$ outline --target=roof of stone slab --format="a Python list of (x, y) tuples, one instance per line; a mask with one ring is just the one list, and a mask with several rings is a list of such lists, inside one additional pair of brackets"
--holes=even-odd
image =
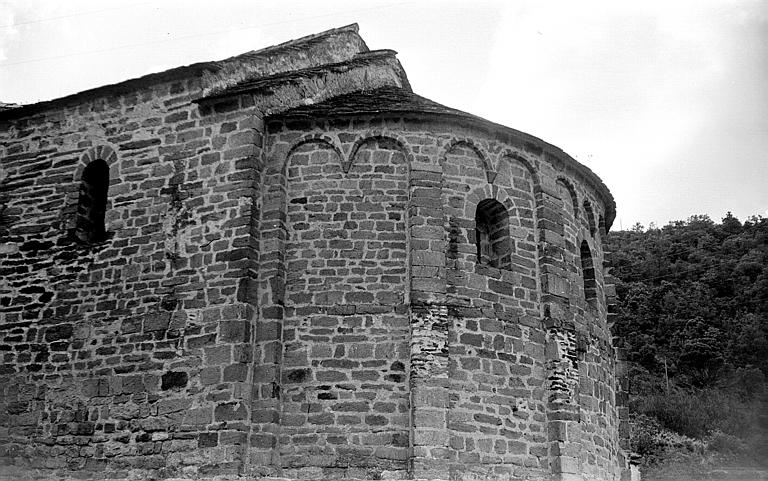
[[(380, 49), (357, 54), (351, 59), (336, 63), (319, 65), (319, 66), (296, 70), (269, 76), (257, 77), (251, 80), (243, 81), (223, 90), (211, 93), (195, 100), (197, 102), (212, 100), (249, 92), (255, 92), (288, 82), (305, 78), (311, 78), (327, 72), (342, 73), (353, 67), (373, 64), (382, 59), (396, 59), (397, 51), (386, 49)], [(401, 66), (399, 75), (406, 91), (410, 91), (411, 87), (405, 72)], [(337, 98), (344, 98), (348, 95), (342, 95), (338, 97), (332, 97), (328, 102), (332, 102)]]
[[(226, 66), (239, 62), (246, 63), (254, 63), (287, 53), (299, 53), (308, 52), (312, 46), (327, 38), (346, 33), (358, 34), (359, 26), (355, 23), (317, 33), (265, 48), (248, 52), (222, 60), (201, 62), (185, 66), (178, 67), (109, 85), (98, 87), (55, 99), (8, 108), (4, 107), (0, 108), (0, 119), (15, 118), (36, 113), (49, 109), (71, 104), (93, 98), (130, 93), (142, 88), (159, 83), (201, 76), (206, 73), (215, 74), (224, 70)], [(363, 39), (359, 38), (361, 52), (367, 52), (368, 48)], [(216, 91), (216, 85), (208, 90)], [(250, 74), (256, 76), (256, 72)]]
[(337, 96), (316, 104), (297, 107), (269, 117), (273, 118), (292, 117), (290, 118), (302, 117), (309, 118), (394, 112), (412, 112), (446, 114), (480, 120), (484, 119), (462, 111), (448, 107), (418, 95), (408, 90), (395, 87), (382, 87), (374, 90), (360, 91)]
[(341, 95), (313, 105), (301, 106), (267, 117), (271, 119), (302, 119), (399, 113), (412, 113), (445, 116), (462, 119), (462, 123), (468, 123), (482, 128), (490, 132), (510, 135), (543, 148), (543, 152), (555, 157), (573, 168), (587, 179), (602, 196), (606, 206), (606, 230), (609, 230), (616, 213), (616, 205), (613, 196), (608, 188), (598, 176), (590, 169), (574, 159), (560, 148), (531, 135), (456, 109), (448, 107), (403, 89), (395, 87), (384, 87), (376, 89)]

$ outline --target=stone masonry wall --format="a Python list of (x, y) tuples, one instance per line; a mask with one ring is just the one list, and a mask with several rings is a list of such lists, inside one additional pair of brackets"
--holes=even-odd
[(284, 475), (301, 475), (322, 468), (323, 477), (341, 474), (371, 475), (385, 471), (406, 472), (409, 408), (406, 372), (408, 360), (408, 317), (405, 303), (406, 269), (405, 207), (407, 200), (407, 166), (405, 156), (389, 141), (373, 138), (356, 145), (348, 163), (342, 164), (339, 153), (322, 138), (303, 138), (296, 144), (294, 131), (275, 137), (269, 162), (283, 168), (287, 221), (285, 311), (283, 322), (282, 403), (279, 453)]
[[(455, 140), (441, 159), (444, 179), (443, 198), (448, 207), (446, 215), (450, 231), (448, 266), (451, 372), (451, 399), (448, 416), (451, 448), (457, 452), (452, 472), (471, 471), (481, 478), (512, 476), (523, 473), (544, 478), (547, 474), (549, 462), (546, 444), (543, 359), (544, 337), (539, 328), (539, 299), (536, 263), (537, 251), (532, 174), (521, 155), (510, 150), (501, 152), (495, 166), (479, 146), (471, 138)], [(497, 268), (477, 263), (475, 249), (475, 212), (483, 199), (493, 199), (505, 206), (509, 224), (506, 234), (511, 240), (511, 269)]]
[[(332, 35), (311, 37), (304, 53), (301, 40), (283, 53), (249, 54), (219, 64), (153, 77), (32, 108), (0, 118), (0, 378), (0, 469), (80, 471), (82, 475), (123, 477), (147, 469), (162, 476), (234, 474), (250, 469), (265, 475), (276, 471), (270, 460), (273, 447), (274, 400), (279, 394), (279, 377), (272, 366), (283, 353), (273, 307), (266, 302), (267, 317), (259, 307), (260, 274), (271, 270), (270, 250), (259, 251), (265, 219), (261, 209), (263, 112), (298, 105), (313, 88), (327, 95), (345, 93), (363, 80), (397, 82), (396, 62), (362, 63), (346, 73), (326, 74), (327, 86), (296, 86), (293, 80), (271, 77), (280, 97), (265, 92), (196, 103), (206, 89), (217, 88), (218, 75), (201, 80), (200, 74), (221, 68), (257, 76), (342, 61), (368, 49), (352, 27)], [(100, 159), (109, 166), (105, 240), (90, 244), (73, 240), (82, 172), (87, 164)], [(377, 313), (382, 326), (392, 322), (386, 313)], [(392, 364), (391, 385), (402, 367)]]
[[(189, 100), (201, 90), (200, 81), (195, 78), (153, 85), (129, 95), (102, 98), (4, 123), (2, 131), (2, 171), (8, 199), (4, 211), (5, 232), (0, 255), (2, 286), (0, 338), (3, 360), (0, 404), (2, 419), (0, 450), (4, 462), (26, 467), (119, 472), (136, 468), (184, 470), (186, 465), (215, 472), (238, 472), (249, 428), (243, 401), (248, 371), (252, 307), (239, 301), (244, 296), (239, 281), (249, 264), (241, 249), (248, 246), (250, 235), (247, 219), (252, 216), (255, 177), (246, 160), (259, 149), (258, 120), (245, 111), (201, 113)], [(106, 221), (107, 239), (93, 244), (78, 243), (73, 238), (80, 180), (85, 165), (100, 158), (110, 165)]]
[[(391, 51), (370, 52), (350, 26), (283, 47), (139, 81), (27, 109), (23, 115), (0, 115), (0, 475), (136, 478), (285, 477), (293, 479), (618, 480), (624, 460), (618, 446), (616, 370), (608, 325), (602, 242), (606, 212), (601, 189), (550, 148), (530, 137), (463, 117), (421, 113), (354, 115), (309, 120), (279, 113), (352, 91), (408, 83)], [(94, 161), (109, 166), (105, 231), (90, 243), (77, 219), (83, 172)], [(249, 82), (247, 88), (226, 93), (232, 79)], [(491, 242), (488, 255), (478, 257), (478, 243)], [(495, 224), (480, 234), (477, 219)]]
[[(153, 467), (166, 474), (277, 473), (292, 477), (413, 476), (448, 479), (546, 479), (553, 471), (559, 479), (617, 479), (618, 461), (613, 353), (605, 323), (600, 232), (593, 225), (584, 202), (598, 219), (604, 208), (575, 173), (529, 144), (450, 123), (402, 118), (307, 122), (273, 121), (268, 128), (267, 155), (261, 160), (261, 115), (250, 96), (199, 106), (188, 103), (200, 85), (193, 79), (156, 86), (107, 108), (100, 102), (10, 125), (3, 140), (3, 236), (3, 325), (3, 457), (18, 466), (120, 472)], [(85, 247), (71, 241), (80, 175), (86, 163), (101, 157), (111, 165), (106, 241)], [(510, 270), (477, 264), (474, 211), (483, 199), (495, 199), (507, 209), (511, 241)], [(583, 239), (590, 245), (598, 290), (594, 303), (585, 300), (579, 248)], [(164, 114), (148, 115), (163, 104)]]
[[(547, 329), (548, 342), (546, 359), (550, 392), (548, 400), (550, 451), (559, 457), (553, 469), (565, 480), (611, 479), (624, 461), (616, 450), (618, 437), (614, 351), (606, 321), (607, 306), (605, 298), (602, 266), (604, 257), (600, 237), (605, 234), (596, 227), (594, 212), (599, 204), (573, 180), (559, 174), (553, 180), (552, 195), (542, 195), (543, 216), (553, 221), (552, 227), (544, 231), (544, 254), (542, 261), (545, 307), (545, 325)], [(582, 240), (589, 246), (594, 266), (596, 291), (594, 300), (588, 300), (583, 277), (581, 250)]]
[[(617, 437), (613, 352), (605, 319), (600, 232), (595, 223), (605, 208), (579, 175), (532, 144), (437, 120), (387, 117), (293, 123), (290, 119), (270, 121), (268, 143), (271, 158), (296, 157), (318, 184), (303, 182), (298, 190), (320, 188), (341, 198), (358, 193), (353, 173), (357, 146), (385, 141), (407, 158), (409, 187), (405, 205), (410, 275), (410, 337), (410, 361), (398, 353), (410, 380), (410, 474), (416, 477), (450, 479), (548, 479), (552, 472), (558, 479), (618, 479), (620, 470)], [(484, 198), (501, 202), (508, 214), (512, 251), (511, 270), (477, 264), (474, 211)], [(337, 222), (346, 221), (329, 195), (319, 195), (313, 208), (310, 196), (301, 195), (288, 210), (300, 224), (310, 215), (316, 222), (329, 222), (323, 212), (336, 212)], [(314, 350), (304, 344), (300, 356), (302, 386), (291, 389), (307, 392), (325, 372), (322, 356), (313, 365), (304, 353)], [(586, 300), (580, 250), (582, 239), (588, 243), (595, 268), (596, 299)], [(314, 277), (320, 302), (301, 291), (305, 301), (320, 305), (329, 294), (344, 303), (343, 290), (332, 294), (336, 271), (328, 270), (329, 280)], [(323, 452), (338, 460), (333, 446), (305, 448), (294, 443), (282, 466), (301, 459), (309, 466), (312, 454)], [(370, 455), (376, 448), (357, 452), (352, 461), (374, 473), (398, 468)], [(297, 273), (306, 273), (313, 251), (306, 249), (293, 279), (288, 266), (288, 285), (307, 286), (313, 277), (298, 279)], [(334, 227), (313, 230), (311, 222), (294, 236), (321, 240), (322, 233), (345, 235)], [(346, 427), (336, 416), (332, 431), (350, 433), (345, 444), (353, 444), (360, 414)], [(316, 338), (317, 352), (331, 353), (327, 338)], [(284, 413), (303, 408), (299, 399), (284, 402)], [(284, 323), (288, 326), (300, 321), (304, 332), (312, 333), (312, 318)], [(352, 397), (366, 393), (361, 380), (350, 388)], [(342, 325), (335, 316), (324, 316), (330, 329)], [(375, 404), (358, 406), (385, 417)], [(337, 368), (340, 382), (349, 379), (340, 362)], [(332, 473), (331, 462), (324, 468), (303, 473)], [(325, 428), (309, 427), (315, 441)], [(292, 352), (286, 348), (286, 365), (295, 361)], [(281, 427), (284, 437), (301, 429)], [(350, 262), (337, 252), (340, 267)], [(340, 405), (319, 408), (332, 414)], [(375, 422), (361, 429), (377, 430)], [(373, 291), (366, 301), (376, 304)], [(318, 270), (327, 261), (316, 259)], [(287, 191), (292, 190), (290, 168)], [(322, 182), (318, 172), (330, 174)]]

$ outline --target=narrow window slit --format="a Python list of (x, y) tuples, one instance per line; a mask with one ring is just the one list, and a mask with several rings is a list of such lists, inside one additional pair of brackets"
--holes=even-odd
[(585, 239), (581, 244), (581, 263), (583, 283), (585, 298), (588, 303), (592, 304), (596, 302), (597, 296), (597, 288), (595, 274), (594, 264), (591, 251)]
[(107, 236), (105, 225), (105, 218), (107, 203), (107, 196), (109, 184), (109, 167), (104, 160), (99, 159), (93, 161), (86, 166), (82, 174), (78, 202), (75, 235), (76, 239), (83, 243), (95, 243), (105, 240)]

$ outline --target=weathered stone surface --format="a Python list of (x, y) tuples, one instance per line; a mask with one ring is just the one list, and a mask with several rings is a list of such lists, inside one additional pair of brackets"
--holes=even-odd
[[(200, 64), (85, 93), (72, 98), (0, 112), (0, 467), (0, 475), (16, 479), (277, 479), (547, 479), (618, 480), (626, 460), (619, 446), (617, 365), (606, 320), (612, 288), (603, 273), (602, 235), (588, 216), (612, 220), (614, 206), (610, 194), (595, 175), (550, 144), (414, 95), (392, 52), (368, 52), (354, 25), (217, 63)], [(106, 165), (102, 178), (92, 178), (88, 165)], [(593, 267), (585, 284), (585, 255)]]

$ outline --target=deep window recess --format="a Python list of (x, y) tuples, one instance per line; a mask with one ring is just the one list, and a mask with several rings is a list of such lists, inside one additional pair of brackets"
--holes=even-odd
[(75, 232), (75, 237), (80, 241), (86, 243), (95, 243), (106, 239), (105, 218), (109, 180), (109, 167), (103, 159), (91, 161), (84, 169), (81, 180), (77, 212), (77, 220)]
[(583, 204), (583, 208), (585, 212), (588, 225), (588, 230), (589, 228), (590, 235), (594, 237), (596, 229), (594, 213), (589, 203), (585, 200)]
[(581, 246), (581, 263), (585, 297), (588, 302), (592, 303), (596, 301), (597, 294), (594, 265), (591, 251), (586, 241), (582, 241)]
[(475, 217), (477, 258), (479, 264), (502, 269), (511, 269), (511, 257), (512, 251), (509, 230), (509, 220), (506, 208), (499, 202), (493, 199), (485, 199), (478, 204)]

